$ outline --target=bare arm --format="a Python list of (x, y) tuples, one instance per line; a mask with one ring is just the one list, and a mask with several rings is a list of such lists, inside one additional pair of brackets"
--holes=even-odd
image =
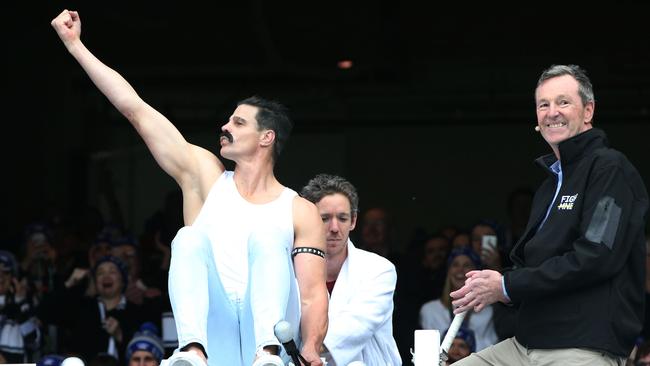
[(75, 58), (97, 87), (119, 111), (123, 115), (128, 119), (143, 139), (156, 160), (163, 170), (176, 180), (186, 194), (186, 188), (203, 188), (204, 178), (214, 181), (223, 170), (223, 166), (213, 154), (196, 146), (189, 144), (171, 122), (165, 117), (142, 100), (128, 82), (118, 73), (104, 64), (91, 53), (80, 40), (81, 28), (80, 18), (77, 12), (65, 10), (50, 23), (51, 24), (72, 56)]
[[(300, 292), (301, 302), (301, 317), (302, 355), (313, 365), (322, 365), (319, 354), (328, 326), (328, 297), (326, 285), (326, 268), (325, 259), (315, 255), (307, 254), (300, 254), (293, 259)], [(322, 221), (314, 204), (298, 196), (293, 202), (295, 241), (294, 247), (306, 246), (318, 248), (325, 251), (325, 240)]]

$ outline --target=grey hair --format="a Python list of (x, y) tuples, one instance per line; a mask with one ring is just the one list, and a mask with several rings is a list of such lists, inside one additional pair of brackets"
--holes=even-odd
[(577, 65), (553, 65), (543, 71), (537, 83), (537, 88), (545, 81), (552, 78), (566, 75), (570, 75), (578, 82), (579, 86), (578, 92), (581, 98), (583, 105), (585, 105), (590, 102), (595, 102), (592, 84), (586, 73), (586, 71)]
[(358, 211), (358, 205), (359, 201), (358, 194), (355, 187), (348, 181), (340, 176), (325, 174), (318, 174), (307, 183), (307, 185), (302, 188), (300, 195), (313, 203), (318, 203), (323, 197), (338, 193), (344, 195), (349, 200), (351, 209), (351, 214), (356, 215)]

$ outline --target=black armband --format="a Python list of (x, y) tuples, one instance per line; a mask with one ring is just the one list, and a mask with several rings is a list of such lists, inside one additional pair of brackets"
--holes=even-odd
[(293, 249), (291, 253), (293, 259), (297, 254), (306, 253), (316, 255), (322, 258), (325, 258), (325, 253), (321, 250), (317, 248), (309, 247), (298, 247)]

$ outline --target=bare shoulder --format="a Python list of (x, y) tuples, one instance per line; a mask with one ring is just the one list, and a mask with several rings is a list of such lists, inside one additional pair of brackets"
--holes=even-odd
[(293, 201), (293, 215), (294, 229), (301, 228), (306, 225), (308, 226), (312, 225), (316, 222), (322, 225), (322, 221), (316, 207), (313, 203), (300, 196), (296, 196)]
[(318, 212), (316, 206), (311, 202), (304, 198), (300, 196), (296, 196), (293, 201), (293, 206), (294, 216), (301, 214), (314, 215), (318, 216)]
[(324, 235), (322, 228), (322, 221), (315, 205), (311, 202), (299, 196), (296, 196), (293, 201), (293, 217), (295, 241), (295, 246), (304, 245), (313, 246), (324, 249), (325, 246)]

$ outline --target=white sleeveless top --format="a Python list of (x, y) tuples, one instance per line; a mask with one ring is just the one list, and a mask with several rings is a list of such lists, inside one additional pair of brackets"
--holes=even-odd
[(288, 252), (292, 249), (294, 237), (293, 222), (293, 200), (297, 193), (289, 188), (285, 187), (280, 195), (274, 200), (265, 204), (254, 204), (247, 201), (242, 197), (237, 189), (233, 178), (234, 172), (225, 170), (212, 187), (205, 202), (192, 226), (201, 229), (210, 239), (216, 267), (227, 295), (231, 299), (244, 299), (248, 280), (248, 239), (252, 232), (257, 229), (272, 227), (284, 237), (282, 241), (286, 243)]

